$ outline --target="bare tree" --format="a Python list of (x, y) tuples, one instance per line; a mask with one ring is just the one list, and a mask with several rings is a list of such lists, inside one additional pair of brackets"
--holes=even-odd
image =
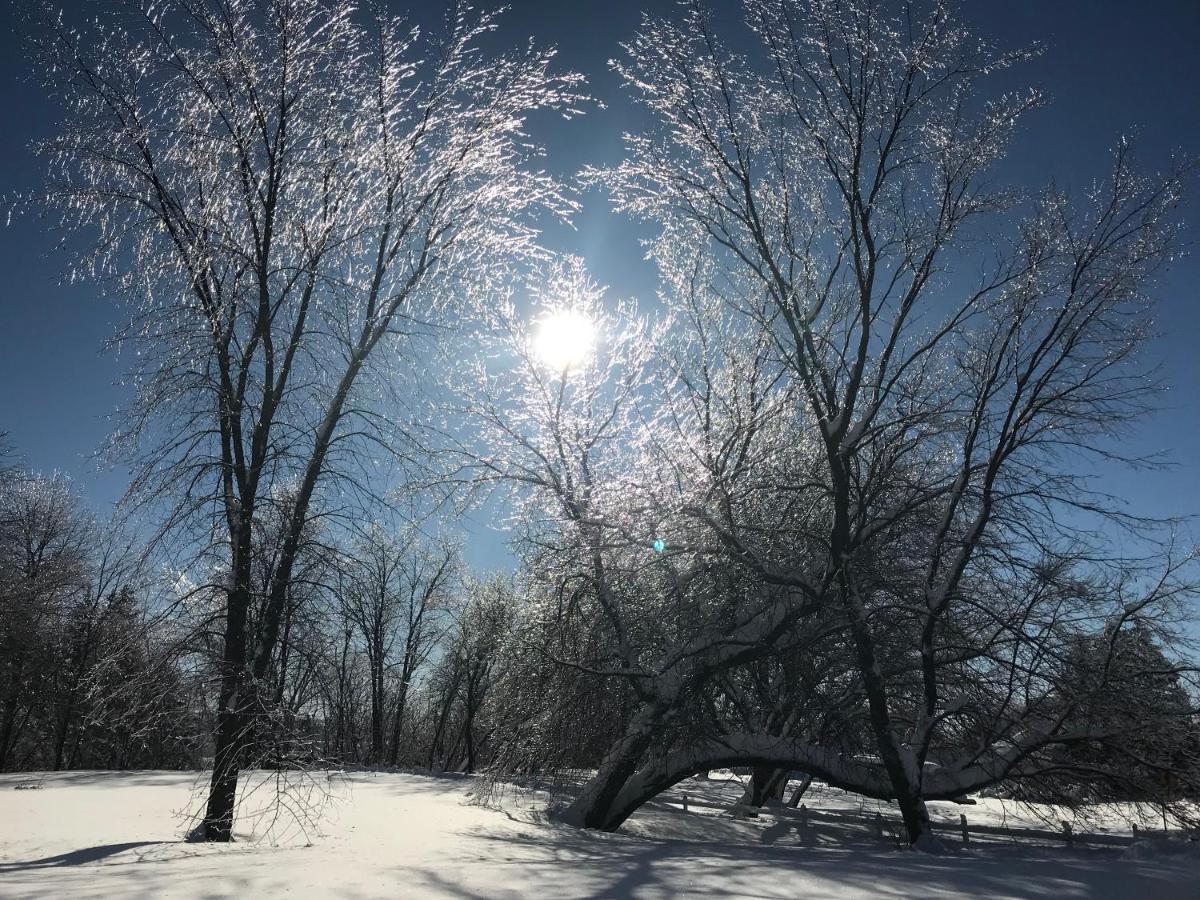
[[(409, 691), (419, 668), (426, 660), (438, 633), (436, 619), (459, 575), (458, 554), (452, 546), (430, 547), (414, 527), (395, 535), (379, 524), (373, 524), (353, 547), (352, 558), (345, 561), (343, 573), (346, 577), (340, 595), (346, 616), (358, 631), (369, 667), (371, 712), (369, 761), (395, 765), (399, 757), (401, 734)], [(390, 750), (386, 739), (390, 705), (391, 709)]]
[[(548, 73), (552, 52), (532, 47), (496, 57), (479, 52), (480, 38), (494, 28), (494, 18), (452, 6), (443, 34), (423, 43), (415, 30), (386, 15), (363, 15), (349, 2), (262, 0), (174, 0), (168, 3), (117, 3), (105, 29), (84, 36), (54, 19), (37, 40), (40, 68), (68, 108), (68, 128), (43, 146), (55, 177), (48, 200), (63, 212), (64, 224), (99, 236), (81, 271), (108, 280), (133, 300), (134, 323), (126, 337), (141, 349), (135, 365), (139, 394), (119, 441), (139, 454), (135, 496), (167, 509), (163, 532), (187, 535), (186, 546), (220, 564), (224, 627), (216, 755), (205, 825), (208, 840), (230, 840), (238, 774), (259, 690), (274, 655), (299, 546), (310, 517), (341, 510), (333, 499), (366, 488), (355, 465), (365, 454), (394, 453), (403, 423), (381, 413), (375, 378), (405, 356), (404, 335), (452, 304), (488, 296), (514, 264), (537, 253), (532, 217), (542, 212), (563, 216), (573, 208), (554, 181), (525, 165), (536, 154), (523, 133), (525, 117), (537, 108), (573, 112), (579, 78)], [(285, 528), (256, 634), (249, 634), (253, 522), (271, 504), (281, 504)]]
[[(689, 4), (681, 23), (648, 19), (618, 69), (657, 121), (648, 132), (630, 137), (626, 162), (590, 176), (610, 186), (620, 208), (662, 227), (653, 252), (664, 273), (689, 271), (697, 254), (710, 254), (718, 286), (745, 323), (768, 336), (796, 404), (798, 435), (816, 448), (801, 470), (772, 474), (788, 503), (817, 511), (792, 543), (763, 543), (762, 519), (712, 498), (690, 511), (731, 553), (766, 582), (793, 585), (813, 607), (837, 609), (849, 628), (882, 772), (870, 772), (814, 748), (787, 751), (833, 779), (897, 798), (910, 840), (926, 846), (931, 830), (922, 799), (1014, 774), (1041, 746), (1085, 737), (1045, 710), (1045, 666), (1064, 651), (1070, 634), (1139, 618), (1167, 621), (1191, 588), (1174, 558), (1159, 563), (1159, 574), (1125, 557), (1082, 521), (1118, 528), (1131, 522), (1083, 476), (1082, 458), (1122, 461), (1117, 437), (1150, 404), (1154, 387), (1138, 357), (1148, 332), (1148, 279), (1169, 256), (1182, 170), (1156, 181), (1138, 177), (1122, 142), (1109, 175), (1079, 203), (1052, 189), (1021, 209), (1018, 197), (996, 189), (989, 175), (1020, 115), (1040, 101), (1035, 92), (980, 103), (976, 86), (984, 76), (1029, 54), (995, 52), (973, 39), (944, 3), (912, 4), (896, 11), (871, 0), (748, 0), (745, 15), (761, 44), (760, 67), (725, 51), (701, 5)], [(723, 740), (723, 759), (738, 745), (764, 763), (776, 759), (765, 736)], [(954, 757), (932, 774), (926, 764), (934, 754)]]
[(552, 270), (536, 290), (545, 305), (534, 317), (567, 309), (592, 321), (600, 336), (595, 357), (563, 370), (538, 357), (536, 338), (513, 310), (500, 311), (493, 339), (504, 340), (513, 368), (498, 372), (485, 367), (471, 373), (466, 411), (480, 426), (481, 450), (463, 449), (476, 476), (513, 485), (521, 510), (523, 561), (537, 602), (522, 633), (536, 641), (529, 650), (594, 679), (593, 690), (618, 680), (631, 695), (628, 716), (566, 816), (588, 827), (618, 827), (611, 814), (615, 798), (653, 745), (678, 730), (691, 699), (712, 676), (767, 653), (808, 607), (787, 578), (771, 585), (743, 566), (684, 513), (709, 498), (718, 477), (728, 505), (756, 504), (761, 470), (779, 451), (790, 424), (785, 393), (770, 389), (777, 380), (760, 338), (736, 334), (718, 304), (693, 281), (680, 286), (680, 319), (652, 329), (640, 321), (632, 305), (604, 312), (601, 290), (589, 281), (578, 262), (569, 260)]
[(93, 524), (87, 536), (85, 583), (66, 609), (59, 636), (64, 645), (56, 689), (57, 701), (53, 759), (53, 770), (60, 770), (68, 763), (67, 744), (74, 732), (76, 746), (85, 723), (79, 722), (87, 705), (98, 705), (96, 679), (114, 656), (141, 642), (143, 635), (139, 597), (149, 593), (140, 550), (112, 521)]
[(22, 733), (32, 718), (42, 713), (53, 697), (55, 648), (62, 632), (68, 609), (87, 591), (88, 579), (86, 556), (93, 525), (76, 498), (69, 480), (60, 475), (41, 477), (19, 473), (0, 483), (0, 645), (3, 649), (0, 670), (0, 771), (13, 765), (13, 754)]
[(188, 730), (188, 710), (173, 708), (182, 701), (184, 679), (176, 656), (155, 631), (155, 619), (149, 612), (156, 594), (139, 546), (114, 522), (97, 520), (81, 502), (69, 480), (60, 475), (42, 476), (18, 472), (0, 482), (0, 685), (0, 764), (11, 769), (52, 768), (92, 765), (178, 764)]

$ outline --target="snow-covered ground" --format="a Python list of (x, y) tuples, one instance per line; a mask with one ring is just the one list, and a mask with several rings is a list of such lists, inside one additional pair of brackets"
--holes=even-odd
[[(308, 836), (278, 822), (271, 839), (218, 846), (181, 842), (185, 824), (176, 813), (193, 806), (195, 777), (186, 773), (133, 772), (0, 776), (0, 896), (33, 898), (118, 897), (173, 898), (243, 897), (538, 898), (880, 898), (895, 897), (1200, 898), (1200, 854), (1164, 854), (1161, 842), (1129, 850), (1075, 848), (992, 839), (939, 857), (896, 850), (874, 837), (870, 824), (878, 805), (817, 786), (805, 799), (815, 821), (807, 840), (802, 840), (795, 817), (770, 815), (738, 820), (722, 809), (740, 790), (735, 780), (689, 781), (638, 813), (619, 835), (587, 833), (545, 822), (543, 795), (515, 789), (491, 798), (490, 807), (471, 801), (472, 779), (361, 773), (325, 780), (336, 796), (319, 833)], [(970, 806), (937, 803), (934, 816), (954, 824), (964, 810), (972, 823), (1045, 828), (1044, 824), (997, 800)], [(1108, 814), (1088, 828), (1128, 833), (1128, 822)], [(689, 795), (688, 813), (679, 808), (683, 792)]]

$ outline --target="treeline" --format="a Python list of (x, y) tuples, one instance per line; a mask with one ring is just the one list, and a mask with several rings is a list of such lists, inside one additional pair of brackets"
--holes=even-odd
[[(515, 576), (481, 578), (467, 571), (456, 548), (409, 526), (374, 524), (339, 542), (315, 532), (307, 539), (268, 679), (256, 685), (246, 767), (313, 768), (333, 766), (398, 767), (510, 776), (561, 775), (602, 767), (637, 720), (641, 696), (597, 662), (614, 651), (602, 622), (581, 612), (589, 588), (530, 553)], [(0, 769), (5, 771), (79, 769), (199, 769), (211, 766), (220, 663), (220, 584), (197, 584), (153, 560), (121, 529), (92, 515), (66, 478), (9, 469), (0, 480)], [(1069, 803), (1144, 800), (1168, 803), (1200, 799), (1200, 721), (1187, 686), (1189, 668), (1169, 659), (1147, 625), (1136, 622), (1068, 640), (1061, 663), (1049, 668), (1039, 716), (1064, 715), (1063, 734), (1094, 730), (1095, 739), (1053, 741), (988, 790), (1021, 800)], [(783, 747), (798, 733), (843, 760), (874, 758), (870, 712), (844, 626), (831, 616), (776, 639), (779, 648), (713, 674), (654, 731), (656, 741), (679, 747), (694, 746), (721, 734), (756, 733), (775, 736)], [(755, 805), (800, 800), (783, 796), (791, 767), (753, 765), (743, 802)], [(896, 645), (880, 645), (894, 692), (920, 695), (919, 670), (904, 667), (905, 629), (896, 628)], [(664, 617), (638, 623), (638, 642), (699, 622), (703, 604), (695, 603), (673, 622)], [(630, 568), (618, 589), (644, 595), (657, 591), (651, 570)], [(276, 533), (268, 521), (255, 534), (259, 566), (269, 567)], [(745, 587), (727, 567), (704, 589), (735, 597)], [(970, 729), (946, 738), (938, 756), (971, 753)]]
[[(429, 541), (414, 529), (373, 525), (341, 549), (310, 541), (302, 578), (292, 590), (277, 656), (256, 701), (257, 766), (363, 765), (471, 772), (487, 767), (515, 775), (597, 767), (631, 715), (637, 696), (585, 665), (568, 665), (550, 648), (565, 635), (549, 633), (564, 611), (534, 581), (467, 574), (454, 546)], [(198, 587), (156, 571), (135, 542), (88, 512), (67, 478), (9, 471), (0, 483), (0, 669), (3, 680), (0, 767), (6, 771), (61, 769), (197, 769), (211, 764), (218, 656), (211, 586)], [(1076, 707), (1073, 717), (1123, 737), (1117, 741), (1067, 743), (1049, 754), (1038, 777), (999, 790), (1027, 800), (1094, 801), (1200, 797), (1200, 726), (1177, 665), (1168, 660), (1147, 627), (1077, 638), (1059, 673), (1060, 704)], [(872, 754), (868, 711), (850, 673), (844, 637), (818, 628), (784, 655), (762, 659), (714, 679), (675, 726), (681, 743), (718, 729), (758, 729), (783, 735), (802, 718), (819, 741), (847, 756)], [(785, 782), (772, 767), (757, 767), (745, 799), (758, 804), (781, 798)], [(578, 655), (593, 637), (582, 629), (572, 637)], [(259, 533), (265, 561), (270, 528)]]
[[(148, 557), (144, 548), (114, 524), (94, 517), (64, 475), (42, 476), (10, 467), (0, 481), (0, 771), (118, 768), (198, 769), (210, 765), (220, 659), (218, 585), (197, 585)], [(256, 762), (262, 765), (389, 765), (472, 771), (493, 757), (493, 689), (508, 671), (509, 649), (502, 648), (516, 612), (514, 588), (509, 580), (468, 576), (454, 546), (425, 540), (416, 530), (375, 525), (340, 549), (314, 541), (309, 545), (302, 577), (293, 585), (270, 678), (257, 687)], [(269, 527), (259, 533), (263, 565), (269, 565)]]
[(0, 482), (0, 770), (87, 768), (175, 768), (197, 765), (203, 749), (204, 693), (175, 649), (173, 631), (155, 620), (149, 605), (152, 590), (136, 546), (112, 527), (88, 514), (66, 478), (58, 475), (43, 477), (10, 470)]

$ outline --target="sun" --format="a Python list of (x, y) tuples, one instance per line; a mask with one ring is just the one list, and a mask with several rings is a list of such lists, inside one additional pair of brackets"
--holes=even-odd
[(597, 333), (596, 323), (585, 314), (576, 310), (560, 310), (547, 315), (538, 322), (533, 342), (534, 353), (542, 364), (558, 373), (586, 364), (594, 352)]

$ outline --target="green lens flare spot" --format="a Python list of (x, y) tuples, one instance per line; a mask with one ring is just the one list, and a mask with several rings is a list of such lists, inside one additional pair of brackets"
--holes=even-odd
[(653, 548), (656, 553), (660, 553), (664, 552), (666, 545), (663, 539), (660, 538), (655, 540), (653, 544)]

